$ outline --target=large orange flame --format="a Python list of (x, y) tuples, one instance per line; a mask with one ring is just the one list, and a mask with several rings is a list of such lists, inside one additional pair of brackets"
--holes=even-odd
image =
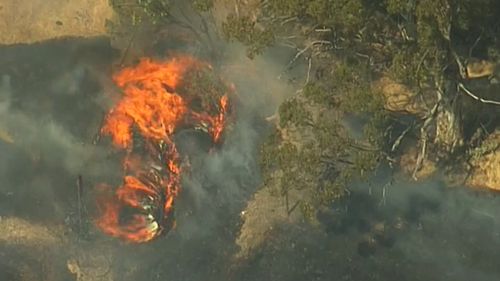
[[(146, 242), (169, 230), (173, 224), (173, 206), (180, 189), (181, 166), (180, 157), (172, 137), (180, 126), (195, 126), (202, 124), (215, 142), (219, 142), (224, 130), (228, 108), (228, 97), (225, 93), (221, 94), (216, 110), (207, 109), (203, 112), (196, 112), (190, 109), (186, 97), (177, 92), (188, 72), (208, 65), (188, 56), (178, 56), (169, 60), (160, 62), (147, 58), (141, 60), (137, 66), (123, 69), (113, 77), (117, 86), (121, 88), (123, 96), (107, 115), (100, 133), (110, 136), (115, 146), (128, 152), (124, 162), (125, 176), (123, 182), (111, 198), (100, 198), (99, 205), (101, 212), (96, 224), (103, 232), (130, 242)], [(136, 130), (140, 134), (149, 148), (148, 155), (139, 155), (133, 152), (133, 134)], [(130, 214), (126, 220), (121, 219), (127, 210)]]

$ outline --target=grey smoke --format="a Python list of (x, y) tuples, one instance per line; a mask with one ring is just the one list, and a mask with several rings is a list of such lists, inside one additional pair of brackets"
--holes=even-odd
[[(223, 68), (237, 63), (250, 65), (241, 47), (232, 45), (219, 63), (222, 72), (229, 81), (235, 82), (240, 101), (235, 125), (222, 146), (211, 152), (201, 150), (192, 157), (192, 171), (184, 176), (183, 190), (176, 206), (177, 228), (166, 236), (146, 245), (112, 244), (116, 253), (112, 268), (124, 275), (133, 266), (137, 269), (131, 280), (332, 280), (498, 280), (500, 275), (498, 268), (500, 238), (499, 199), (483, 192), (476, 193), (465, 189), (450, 189), (437, 179), (422, 183), (396, 182), (385, 189), (385, 199), (382, 188), (388, 180), (388, 174), (383, 174), (370, 183), (351, 187), (352, 196), (333, 205), (330, 213), (319, 228), (302, 225), (280, 225), (266, 244), (241, 264), (234, 265), (233, 254), (237, 251), (234, 241), (241, 223), (239, 213), (261, 182), (256, 161), (258, 146), (266, 132), (262, 118), (272, 114), (281, 100), (294, 92), (294, 87), (277, 78), (289, 58), (285, 54), (281, 59), (272, 52), (254, 63), (256, 67), (237, 71)], [(109, 69), (102, 65), (111, 64), (109, 44), (105, 41), (76, 40), (0, 50), (0, 128), (12, 134), (15, 144), (0, 143), (0, 216), (17, 216), (48, 225), (60, 223), (72, 209), (76, 176), (82, 173), (88, 189), (98, 182), (119, 183), (120, 177), (119, 161), (105, 140), (95, 147), (91, 140), (99, 127), (103, 111), (107, 110), (110, 101), (105, 98), (109, 83)], [(365, 257), (358, 254), (358, 245), (373, 233), (374, 225), (383, 222), (395, 243), (389, 246), (377, 245), (374, 253)], [(97, 235), (85, 245), (93, 247), (107, 238)], [(86, 49), (100, 59), (81, 57)], [(393, 228), (400, 218), (403, 222), (401, 231)], [(27, 65), (17, 71), (13, 65)]]

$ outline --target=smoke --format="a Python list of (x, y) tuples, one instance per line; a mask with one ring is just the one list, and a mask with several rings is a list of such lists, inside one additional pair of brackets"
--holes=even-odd
[(350, 195), (343, 200), (335, 203), (330, 210), (319, 215), (321, 226), (315, 227), (304, 225), (281, 225), (273, 234), (268, 242), (252, 256), (237, 276), (242, 280), (346, 280), (497, 280), (500, 275), (496, 261), (500, 257), (497, 250), (500, 243), (500, 221), (496, 215), (500, 210), (499, 199), (491, 194), (456, 187), (452, 188), (437, 179), (430, 180), (422, 183), (411, 183), (399, 180), (388, 186), (390, 175), (383, 171), (368, 184), (359, 184), (352, 186)]
[[(189, 155), (192, 166), (184, 175), (182, 192), (176, 204), (176, 228), (164, 237), (144, 245), (125, 245), (111, 241), (96, 233), (82, 246), (74, 245), (97, 255), (101, 251), (113, 257), (111, 268), (116, 280), (374, 280), (498, 280), (500, 272), (497, 268), (500, 242), (499, 199), (483, 193), (476, 193), (460, 188), (450, 189), (437, 179), (422, 183), (397, 182), (386, 186), (389, 176), (384, 171), (369, 184), (358, 184), (352, 187), (350, 196), (319, 216), (321, 226), (299, 225), (280, 225), (274, 229), (265, 244), (240, 264), (234, 264), (235, 242), (241, 223), (240, 215), (250, 197), (260, 185), (260, 177), (256, 159), (259, 145), (269, 127), (262, 118), (274, 114), (280, 102), (301, 87), (304, 68), (298, 68), (297, 72), (283, 75), (283, 68), (292, 56), (282, 49), (274, 49), (254, 60), (246, 59), (244, 46), (220, 44), (225, 51), (214, 63), (224, 79), (234, 84), (237, 92), (236, 120), (220, 148), (209, 149), (202, 136), (187, 132), (178, 136), (179, 145)], [(76, 176), (82, 174), (87, 191), (100, 182), (119, 184), (121, 170), (117, 156), (105, 140), (94, 146), (93, 139), (110, 104), (109, 94), (114, 91), (110, 84), (112, 62), (116, 57), (107, 40), (70, 39), (27, 46), (0, 47), (0, 216), (18, 217), (47, 226), (61, 225), (70, 212), (74, 211)], [(85, 202), (91, 207), (93, 198), (90, 193)], [(300, 77), (294, 85), (288, 81)]]
[[(198, 134), (182, 133), (176, 137), (180, 151), (185, 151), (191, 163), (190, 170), (184, 172), (182, 190), (176, 204), (176, 227), (163, 239), (153, 242), (155, 249), (147, 250), (137, 259), (143, 270), (129, 278), (133, 280), (151, 280), (155, 278), (167, 280), (227, 280), (232, 273), (231, 266), (234, 254), (238, 250), (234, 241), (238, 234), (241, 223), (240, 213), (246, 206), (248, 200), (260, 184), (260, 175), (257, 160), (259, 145), (265, 135), (269, 125), (265, 123), (264, 118), (275, 113), (277, 105), (286, 97), (294, 93), (294, 87), (285, 80), (277, 80), (287, 61), (277, 61), (270, 53), (254, 61), (250, 60), (246, 57), (244, 47), (236, 45), (224, 45), (224, 56), (214, 62), (215, 68), (226, 82), (235, 84), (237, 99), (232, 101), (236, 112), (236, 119), (225, 136), (223, 144), (213, 149), (207, 149), (203, 139)], [(122, 249), (125, 253), (121, 264), (126, 263), (134, 249)]]
[[(82, 55), (81, 51), (90, 48), (106, 48), (106, 41), (100, 40), (82, 43), (77, 42), (50, 42), (44, 45), (9, 47), (2, 47), (0, 77), (0, 129), (3, 137), (0, 143), (0, 174), (3, 182), (0, 188), (1, 210), (5, 213), (14, 212), (17, 216), (21, 213), (39, 218), (48, 218), (57, 219), (65, 216), (64, 206), (74, 200), (76, 175), (81, 174), (95, 180), (112, 177), (115, 173), (112, 167), (116, 167), (105, 147), (93, 145), (91, 131), (96, 130), (103, 107), (92, 98), (103, 95), (96, 83), (91, 81), (93, 70), (80, 63), (72, 61), (76, 55)], [(105, 69), (102, 69), (100, 75), (104, 75)], [(43, 60), (39, 60), (41, 55), (45, 56)]]
[[(0, 142), (0, 216), (17, 217), (52, 228), (57, 237), (61, 226), (70, 229), (72, 221), (67, 219), (76, 213), (76, 178), (81, 174), (84, 180), (85, 202), (89, 210), (93, 206), (92, 187), (99, 183), (119, 184), (121, 168), (119, 158), (105, 139), (94, 145), (94, 139), (100, 128), (104, 112), (109, 109), (114, 91), (110, 81), (112, 61), (117, 57), (106, 39), (65, 39), (30, 45), (0, 47), (0, 129), (2, 138)], [(234, 83), (238, 97), (236, 103), (236, 120), (221, 146), (207, 151), (202, 137), (188, 133), (178, 136), (179, 146), (192, 141), (193, 147), (187, 149), (192, 166), (184, 175), (182, 192), (176, 204), (177, 227), (165, 237), (146, 245), (107, 244), (106, 255), (112, 252), (113, 260), (111, 271), (115, 272), (117, 280), (154, 280), (158, 278), (174, 280), (224, 280), (228, 278), (228, 267), (236, 247), (234, 243), (241, 222), (239, 214), (260, 182), (257, 164), (258, 146), (268, 127), (262, 118), (273, 114), (281, 100), (295, 90), (286, 80), (277, 80), (286, 61), (276, 61), (276, 54), (271, 53), (253, 61), (246, 58), (244, 46), (227, 45), (223, 56), (216, 61), (216, 69), (228, 83)], [(93, 228), (90, 241), (85, 242), (85, 247), (70, 238), (71, 248), (83, 247), (79, 251), (93, 251), (101, 246), (105, 238)], [(0, 243), (0, 251), (14, 246)], [(58, 256), (65, 257), (76, 253), (58, 252)], [(47, 259), (48, 266), (57, 266)], [(22, 251), (28, 260), (30, 253)], [(138, 268), (133, 272), (128, 265)]]

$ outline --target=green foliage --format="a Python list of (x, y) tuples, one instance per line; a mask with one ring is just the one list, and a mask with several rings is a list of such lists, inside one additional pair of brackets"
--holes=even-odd
[[(287, 100), (279, 107), (280, 127), (261, 148), (262, 169), (266, 185), (276, 185), (277, 195), (286, 196), (291, 192), (299, 192), (302, 198), (300, 208), (306, 218), (313, 221), (317, 210), (330, 204), (335, 200), (343, 196), (347, 187), (354, 177), (366, 176), (378, 165), (380, 153), (378, 150), (365, 150), (356, 148), (355, 141), (349, 137), (348, 133), (341, 123), (335, 108), (325, 103), (323, 96), (328, 97), (317, 84), (310, 84), (296, 97)], [(287, 137), (286, 141), (279, 137), (285, 130)], [(270, 180), (274, 175), (278, 180), (274, 182)], [(311, 99), (315, 100), (312, 105), (308, 103)], [(308, 112), (312, 110), (314, 114)], [(354, 79), (350, 81), (358, 81)]]
[(377, 148), (384, 149), (387, 145), (387, 141), (385, 137), (385, 129), (389, 126), (390, 122), (387, 113), (382, 109), (373, 111), (371, 117), (368, 121), (363, 128), (363, 132), (366, 139), (369, 143)]
[(418, 41), (419, 46), (421, 49), (430, 48), (440, 49), (445, 48), (450, 35), (451, 19), (452, 21), (450, 7), (447, 0), (423, 0), (418, 3), (415, 11)]
[(410, 1), (406, 0), (385, 0), (385, 3), (387, 11), (391, 14), (404, 14), (404, 15), (408, 12), (408, 8)]
[(154, 24), (159, 23), (166, 20), (170, 14), (171, 4), (170, 0), (137, 0), (138, 5), (143, 9), (143, 11)]
[(318, 23), (326, 25), (330, 25), (352, 31), (360, 28), (364, 17), (363, 11), (364, 13), (362, 2), (359, 0), (339, 0), (335, 1), (325, 0), (316, 0), (314, 1), (308, 1), (307, 14), (314, 18), (315, 18)]
[(311, 101), (314, 103), (320, 104), (331, 105), (333, 102), (333, 95), (329, 92), (323, 89), (318, 83), (310, 82), (311, 83), (307, 83), (303, 89), (304, 97), (305, 95), (306, 99)]
[(207, 12), (211, 9), (213, 8), (214, 2), (213, 0), (192, 0), (193, 2), (193, 6), (197, 11), (202, 12)]
[(374, 92), (371, 88), (371, 79), (369, 70), (365, 65), (355, 62), (341, 62), (336, 65), (334, 69), (333, 74), (335, 81), (332, 86), (338, 91), (342, 93), (340, 103), (340, 107), (343, 111), (358, 114), (372, 114), (383, 109), (383, 101), (380, 95)]
[(365, 10), (363, 4), (363, 0), (269, 0), (259, 7), (259, 11), (247, 11), (245, 12), (259, 15), (258, 19), (250, 19), (250, 17), (244, 15), (238, 16), (230, 14), (222, 26), (226, 39), (239, 41), (249, 48), (248, 55), (251, 58), (262, 53), (264, 49), (274, 44), (279, 36), (295, 29), (285, 25), (286, 21), (296, 23), (299, 30), (301, 24), (308, 26), (328, 26), (334, 28), (338, 34), (342, 34), (350, 32), (355, 34), (359, 30), (366, 24)]
[(306, 109), (303, 103), (294, 98), (295, 99), (289, 99), (282, 103), (279, 108), (280, 124), (281, 127), (284, 127), (288, 125), (303, 126), (311, 124), (312, 118), (310, 114)]
[(306, 219), (311, 222), (315, 221), (316, 215), (316, 208), (313, 207), (312, 204), (306, 201), (301, 201), (299, 206), (300, 210)]
[(266, 12), (273, 15), (278, 16), (290, 16), (288, 17), (297, 16), (301, 16), (305, 10), (307, 6), (307, 1), (301, 0), (269, 0)]
[(316, 206), (327, 206), (336, 200), (340, 199), (341, 197), (345, 195), (346, 185), (337, 180), (333, 181), (334, 180), (326, 180), (321, 183), (318, 190), (314, 195), (313, 199)]
[(279, 163), (280, 157), (280, 149), (279, 145), (281, 141), (280, 137), (277, 130), (274, 130), (266, 139), (260, 147), (259, 159), (259, 163), (264, 175), (269, 175), (275, 171), (278, 167), (280, 162)]
[(350, 76), (346, 72), (343, 81), (348, 81), (342, 85), (345, 92), (341, 99), (340, 108), (344, 111), (360, 116), (368, 116), (369, 118), (363, 128), (366, 141), (377, 148), (381, 148), (385, 143), (383, 133), (388, 124), (388, 118), (384, 108), (384, 102), (381, 94), (372, 90), (369, 80), (366, 79), (365, 69), (361, 68), (355, 69), (351, 69)]
[[(416, 52), (410, 49), (403, 49), (396, 52), (392, 59), (392, 64), (389, 70), (389, 73), (393, 79), (408, 85), (414, 85), (423, 78), (424, 72), (420, 72), (420, 77), (417, 73), (418, 64), (418, 60), (415, 60), (416, 57), (419, 57)], [(412, 57), (412, 60), (409, 60), (409, 57)]]
[(314, 137), (318, 144), (321, 149), (321, 155), (334, 159), (338, 157), (343, 154), (348, 146), (349, 140), (346, 132), (338, 120), (330, 114), (328, 114), (325, 112), (321, 112), (318, 117), (314, 125), (313, 130)]
[(230, 14), (222, 25), (222, 31), (227, 40), (231, 41), (234, 40), (238, 41), (248, 47), (247, 54), (250, 59), (262, 53), (265, 48), (273, 44), (274, 40), (274, 36), (271, 29), (256, 28), (256, 23), (246, 16), (238, 17), (234, 14)]
[[(383, 95), (373, 90), (372, 79), (377, 80), (380, 76), (389, 74), (392, 79), (402, 83), (426, 97), (426, 93), (435, 93), (433, 88), (443, 81), (456, 81), (458, 75), (456, 71), (455, 52), (464, 57), (473, 44), (483, 56), (500, 57), (497, 46), (500, 38), (497, 18), (500, 11), (500, 1), (490, 0), (420, 0), (416, 1), (398, 0), (351, 1), (335, 0), (270, 0), (265, 2), (261, 15), (265, 19), (257, 19), (260, 30), (274, 30), (279, 38), (283, 21), (294, 22), (296, 29), (290, 28), (285, 31), (300, 31), (299, 36), (306, 36), (307, 42), (315, 40), (332, 40), (333, 50), (307, 50), (311, 55), (313, 68), (320, 69), (319, 75), (305, 86), (300, 97), (287, 100), (279, 108), (280, 128), (287, 140), (275, 139), (275, 149), (266, 148), (266, 161), (272, 164), (272, 168), (283, 174), (279, 181), (280, 194), (300, 190), (305, 193), (300, 208), (306, 217), (313, 218), (317, 209), (327, 205), (343, 194), (347, 185), (355, 179), (365, 179), (385, 157), (384, 150), (390, 149), (385, 134), (391, 121), (384, 107)], [(348, 113), (360, 116), (362, 120), (366, 120), (361, 139), (353, 140), (341, 123), (342, 113)], [(231, 37), (250, 46), (254, 39), (248, 36), (257, 25), (249, 20), (233, 27), (237, 31)], [(335, 31), (335, 35), (326, 32), (320, 34), (308, 31), (318, 27), (328, 27)], [(489, 147), (470, 152), (473, 157), (493, 148)], [(456, 92), (445, 90), (443, 99), (448, 100), (447, 94)], [(293, 41), (300, 47), (308, 43)], [(479, 35), (482, 39), (475, 45)]]
[(363, 8), (362, 1), (358, 0), (270, 0), (267, 5), (267, 9), (266, 13), (273, 15), (276, 17), (290, 17), (309, 18), (313, 20), (316, 24), (321, 25), (334, 26), (338, 28), (343, 28), (353, 30), (357, 28), (361, 25), (363, 18)]
[(354, 173), (362, 179), (366, 179), (370, 172), (374, 170), (378, 165), (378, 157), (381, 155), (375, 151), (365, 151), (359, 150), (354, 153), (353, 160), (353, 168)]

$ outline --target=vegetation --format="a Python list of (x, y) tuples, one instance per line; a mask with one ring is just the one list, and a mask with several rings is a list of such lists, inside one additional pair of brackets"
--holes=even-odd
[[(416, 135), (421, 147), (415, 170), (426, 156), (443, 165), (464, 156), (461, 151), (471, 149), (479, 144), (466, 141), (479, 127), (488, 124), (486, 131), (493, 131), (499, 123), (498, 117), (492, 117), (497, 109), (467, 97), (457, 88), (458, 84), (473, 87), (474, 81), (467, 80), (465, 68), (469, 57), (475, 57), (493, 60), (499, 60), (500, 26), (495, 15), (500, 12), (500, 2), (492, 0), (424, 0), (416, 1), (396, 0), (356, 1), (338, 0), (270, 0), (251, 11), (241, 8), (239, 15), (230, 15), (224, 26), (224, 32), (229, 39), (239, 41), (248, 47), (251, 58), (275, 43), (297, 49), (297, 55), (290, 61), (289, 68), (300, 58), (306, 58), (311, 65), (306, 84), (297, 96), (284, 102), (279, 109), (279, 122), (277, 130), (263, 146), (262, 151), (264, 176), (282, 178), (277, 183), (268, 178), (266, 186), (278, 185), (281, 194), (285, 195), (295, 189), (306, 190), (302, 210), (310, 215), (342, 194), (352, 180), (368, 174), (382, 161), (393, 158), (395, 149), (406, 135)], [(372, 83), (381, 77), (388, 77), (416, 92), (427, 109), (412, 127), (404, 125), (397, 114), (384, 110), (385, 96), (375, 90)], [(366, 121), (362, 139), (354, 139), (340, 122), (346, 113)], [(268, 37), (255, 35), (268, 32)]]
[[(266, 185), (277, 194), (288, 197), (290, 193), (299, 194), (301, 198), (298, 203), (304, 215), (313, 221), (317, 210), (329, 206), (332, 202), (345, 194), (349, 183), (356, 179), (366, 179), (370, 172), (378, 165), (384, 154), (380, 148), (382, 143), (381, 138), (377, 133), (381, 131), (377, 126), (384, 123), (380, 120), (367, 123), (365, 139), (356, 141), (342, 124), (343, 115), (341, 111), (350, 112), (354, 107), (356, 112), (372, 116), (377, 115), (384, 116), (381, 104), (375, 101), (376, 96), (370, 89), (366, 80), (361, 79), (362, 75), (359, 71), (342, 64), (335, 67), (339, 70), (342, 69), (346, 72), (334, 79), (335, 89), (348, 91), (336, 92), (330, 87), (328, 91), (321, 81), (308, 83), (298, 95), (285, 101), (279, 108), (279, 123), (277, 129), (262, 146), (261, 155), (261, 165)], [(288, 211), (293, 210), (294, 203), (288, 205)], [(354, 82), (357, 87), (353, 88)]]
[[(425, 157), (443, 165), (456, 162), (468, 151), (480, 146), (481, 140), (500, 125), (499, 107), (483, 102), (492, 85), (480, 86), (467, 76), (467, 62), (472, 58), (500, 61), (500, 24), (496, 18), (500, 11), (500, 2), (493, 0), (421, 0), (417, 1), (397, 0), (270, 0), (265, 1), (241, 1), (221, 26), (222, 32), (227, 40), (240, 42), (247, 47), (247, 54), (251, 59), (261, 54), (270, 46), (279, 45), (291, 48), (297, 52), (286, 67), (291, 68), (304, 59), (308, 65), (306, 83), (297, 95), (285, 101), (278, 109), (279, 123), (261, 148), (261, 164), (265, 185), (288, 200), (291, 193), (303, 195), (296, 206), (292, 201), (289, 211), (299, 206), (306, 216), (313, 218), (318, 209), (329, 206), (333, 200), (345, 194), (350, 182), (360, 178), (365, 178), (383, 161), (396, 159), (395, 150), (404, 138), (414, 135), (419, 145), (416, 172)], [(386, 111), (387, 96), (374, 87), (375, 82), (387, 77), (413, 91), (424, 106), (417, 116), (402, 118), (401, 113)], [(137, 0), (147, 17), (154, 22), (170, 18), (168, 1), (156, 0)], [(342, 124), (347, 116), (363, 120), (364, 124), (362, 137), (356, 137)], [(193, 0), (192, 4), (200, 11), (209, 11), (215, 2), (207, 0)], [(471, 89), (478, 98), (473, 99), (464, 89)], [(472, 137), (480, 129), (482, 137)], [(410, 118), (412, 125), (405, 121)]]
[(274, 43), (274, 39), (273, 32), (271, 28), (265, 29), (261, 29), (257, 27), (255, 22), (248, 17), (237, 17), (233, 15), (230, 15), (223, 24), (222, 27), (223, 32), (226, 38), (231, 41), (234, 39), (242, 43), (248, 47), (247, 53), (250, 58), (252, 58), (256, 55), (261, 54), (264, 49), (268, 47)]

